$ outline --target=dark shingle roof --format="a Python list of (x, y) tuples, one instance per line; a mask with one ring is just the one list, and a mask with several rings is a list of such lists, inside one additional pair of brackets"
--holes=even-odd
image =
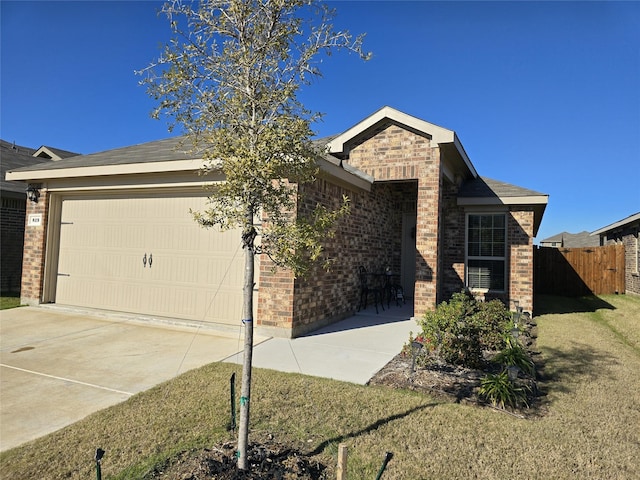
[(541, 245), (548, 243), (560, 243), (562, 247), (571, 248), (578, 248), (599, 246), (600, 240), (598, 236), (592, 235), (587, 231), (585, 231), (574, 234), (566, 232), (563, 232), (539, 241)]
[(185, 137), (175, 137), (167, 139), (159, 140), (105, 151), (86, 155), (81, 155), (61, 160), (19, 169), (21, 171), (30, 171), (51, 170), (81, 167), (116, 165), (181, 160), (197, 158), (193, 154), (187, 153), (180, 146)]
[(12, 192), (24, 194), (25, 188), (25, 183), (18, 181), (9, 181), (5, 180), (5, 173), (10, 170), (14, 170), (22, 168), (31, 168), (37, 164), (43, 163), (50, 164), (51, 160), (31, 156), (37, 150), (27, 147), (19, 146), (0, 139), (0, 189), (4, 192)]
[(509, 197), (544, 196), (545, 194), (518, 186), (480, 176), (464, 182), (459, 191), (458, 197), (467, 198), (493, 198), (498, 197), (502, 198)]

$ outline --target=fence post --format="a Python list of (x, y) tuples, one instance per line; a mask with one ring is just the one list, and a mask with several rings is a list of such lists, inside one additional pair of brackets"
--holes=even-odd
[(338, 480), (346, 480), (347, 476), (347, 448), (346, 444), (339, 444), (338, 451), (337, 479)]
[(230, 405), (231, 419), (229, 429), (234, 432), (236, 428), (236, 413), (235, 390), (235, 372), (231, 374), (230, 383)]
[(97, 480), (102, 480), (101, 465), (101, 461), (105, 453), (105, 451), (101, 448), (97, 448), (96, 450), (94, 459), (96, 463), (96, 476)]

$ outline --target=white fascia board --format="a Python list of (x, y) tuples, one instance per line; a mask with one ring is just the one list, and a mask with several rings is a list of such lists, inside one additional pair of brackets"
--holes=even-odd
[(621, 227), (629, 223), (640, 220), (640, 212), (639, 212), (617, 222), (611, 224), (595, 231), (591, 232), (591, 235), (598, 235), (617, 228)]
[(463, 197), (457, 199), (457, 204), (461, 206), (484, 205), (548, 205), (548, 195), (541, 195), (539, 196), (524, 196), (502, 197)]
[(323, 158), (318, 158), (317, 162), (321, 173), (333, 177), (341, 183), (349, 186), (354, 187), (370, 192), (373, 179), (369, 180), (360, 176), (355, 172), (350, 172), (343, 168)]
[(478, 174), (475, 168), (466, 153), (466, 152), (457, 135), (454, 131), (454, 144), (465, 164), (472, 174), (473, 178), (477, 178)]
[(152, 162), (125, 164), (52, 169), (7, 172), (6, 179), (10, 180), (33, 181), (50, 179), (88, 177), (118, 175), (160, 173), (187, 171), (191, 171), (195, 172), (201, 169), (205, 164), (203, 160), (183, 160), (159, 162)]
[(399, 111), (390, 107), (385, 106), (335, 138), (328, 143), (328, 153), (340, 153), (344, 151), (344, 145), (351, 139), (370, 128), (385, 118), (392, 120), (429, 135), (434, 142), (439, 143), (450, 143), (454, 142), (455, 132), (417, 118)]
[(51, 160), (56, 161), (61, 159), (61, 157), (60, 157), (50, 150), (50, 149), (43, 145), (43, 146), (39, 147), (32, 155), (34, 157), (39, 157), (40, 153), (44, 153), (49, 156)]
[(338, 136), (327, 144), (328, 153), (340, 154), (338, 153), (345, 153), (345, 144), (352, 139), (386, 118), (401, 124), (405, 125), (413, 130), (422, 132), (431, 138), (431, 141), (437, 144), (445, 144), (449, 143), (455, 146), (460, 156), (474, 178), (478, 176), (477, 172), (470, 160), (456, 133), (453, 131), (420, 119), (397, 110), (388, 106), (385, 106), (376, 112)]

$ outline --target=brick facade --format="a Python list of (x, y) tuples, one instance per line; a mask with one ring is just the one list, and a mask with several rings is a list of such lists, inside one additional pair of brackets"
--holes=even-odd
[(42, 296), (44, 277), (44, 267), (47, 226), (48, 222), (49, 202), (49, 196), (46, 190), (41, 188), (38, 203), (27, 201), (27, 206), (26, 213), (27, 217), (31, 214), (42, 214), (42, 226), (26, 226), (24, 240), (24, 248), (22, 272), (21, 297), (22, 304), (36, 305), (40, 303)]
[(351, 315), (357, 310), (360, 289), (358, 269), (361, 265), (371, 272), (381, 271), (387, 267), (396, 272), (400, 270), (401, 230), (403, 207), (403, 200), (410, 196), (415, 197), (415, 182), (402, 184), (375, 184), (370, 192), (352, 190), (335, 184), (325, 179), (320, 179), (315, 183), (301, 188), (302, 201), (299, 210), (299, 215), (306, 216), (320, 203), (332, 209), (339, 208), (343, 194), (350, 198), (351, 213), (335, 225), (335, 238), (327, 238), (324, 244), (323, 260), (329, 260), (331, 265), (329, 271), (323, 270), (322, 261), (315, 264), (307, 276), (295, 279), (289, 270), (280, 268), (274, 272), (272, 263), (265, 254), (260, 261), (260, 288), (258, 298), (257, 326), (281, 335), (296, 336)]
[(24, 193), (20, 198), (16, 198), (8, 196), (3, 196), (0, 212), (1, 223), (0, 236), (0, 244), (2, 248), (0, 271), (0, 290), (4, 293), (19, 293), (21, 282), (25, 224), (26, 204)]
[[(524, 207), (511, 207), (507, 216), (507, 267), (508, 271), (507, 282), (507, 291), (502, 293), (475, 294), (482, 300), (499, 299), (514, 310), (514, 300), (528, 312), (533, 312), (533, 244), (534, 214), (531, 208)], [(440, 301), (448, 299), (453, 293), (461, 291), (465, 286), (465, 259), (466, 219), (465, 210), (456, 204), (458, 187), (446, 181), (443, 189), (441, 221), (442, 225), (441, 261), (442, 277)]]
[(503, 299), (507, 305), (515, 301), (527, 312), (533, 312), (533, 245), (534, 213), (529, 209), (522, 208), (517, 210), (512, 208), (507, 218), (507, 235), (509, 280), (508, 297)]
[(640, 221), (635, 221), (622, 226), (619, 228), (601, 235), (603, 245), (623, 244), (625, 249), (625, 293), (640, 295)]
[(438, 249), (442, 176), (439, 149), (432, 146), (428, 138), (393, 124), (388, 126), (373, 136), (350, 150), (348, 163), (374, 177), (377, 182), (417, 180), (418, 184), (417, 201), (416, 254), (416, 278), (414, 300), (414, 310), (416, 315), (434, 308), (438, 299), (437, 283), (438, 273)]
[(465, 253), (466, 249), (465, 242), (466, 234), (465, 230), (466, 222), (464, 209), (457, 205), (458, 186), (445, 181), (442, 198), (441, 229), (441, 253), (440, 258), (441, 268), (441, 297), (439, 301), (448, 300), (453, 293), (459, 292), (465, 287)]
[[(344, 162), (374, 179), (371, 189), (363, 178), (352, 184), (345, 171), (334, 177), (324, 172), (314, 184), (299, 186), (297, 216), (308, 216), (318, 204), (337, 210), (344, 195), (350, 198), (351, 213), (335, 225), (335, 237), (325, 239), (323, 255), (332, 267), (326, 272), (319, 261), (307, 276), (295, 279), (291, 271), (281, 268), (275, 270), (268, 256), (261, 255), (257, 276), (258, 284), (256, 326), (280, 336), (295, 337), (353, 314), (357, 309), (360, 290), (359, 267), (363, 266), (370, 272), (381, 272), (388, 268), (394, 272), (411, 272), (415, 266), (415, 279), (404, 279), (415, 284), (404, 288), (413, 291), (414, 314), (417, 318), (465, 286), (466, 238), (466, 213), (480, 209), (488, 200), (489, 210), (507, 213), (507, 292), (487, 295), (483, 298), (499, 298), (512, 307), (514, 299), (527, 311), (533, 311), (533, 234), (541, 214), (532, 208), (503, 204), (493, 192), (473, 198), (477, 203), (466, 203), (462, 190), (470, 182), (479, 179), (454, 137), (448, 136), (432, 142), (430, 135), (418, 128), (404, 127), (402, 123), (384, 120), (349, 138), (334, 154)], [(21, 296), (24, 303), (36, 304), (43, 300), (45, 249), (50, 198), (46, 189), (42, 189), (39, 203), (27, 202), (26, 215), (42, 213), (42, 225), (25, 229)]]
[[(356, 269), (362, 264), (370, 271), (379, 271), (386, 266), (397, 272), (401, 269), (401, 239), (403, 206), (410, 200), (417, 203), (414, 313), (417, 317), (465, 287), (465, 210), (457, 205), (458, 186), (446, 180), (442, 174), (439, 148), (431, 146), (429, 139), (391, 124), (351, 149), (348, 163), (376, 178), (371, 193), (349, 191), (323, 180), (305, 190), (308, 202), (301, 210), (302, 215), (318, 202), (336, 209), (343, 194), (351, 199), (351, 215), (338, 225), (336, 238), (325, 245), (327, 256), (336, 260), (330, 272), (325, 272), (317, 265), (307, 279), (295, 279), (282, 271), (271, 277), (271, 265), (266, 259), (261, 264), (261, 285), (259, 306), (258, 325), (280, 328), (291, 328), (293, 336), (352, 314), (358, 301), (359, 283)], [(483, 298), (499, 298), (509, 306), (514, 299), (529, 312), (533, 307), (533, 212), (529, 209), (512, 208), (508, 216), (508, 291), (501, 294), (485, 294)]]

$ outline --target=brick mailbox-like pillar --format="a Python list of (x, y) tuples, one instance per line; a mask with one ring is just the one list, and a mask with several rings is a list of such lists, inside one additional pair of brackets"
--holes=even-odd
[(21, 300), (22, 304), (35, 305), (41, 303), (43, 287), (45, 249), (49, 206), (49, 195), (45, 188), (34, 185), (38, 189), (40, 194), (37, 203), (27, 199), (25, 232), (21, 288)]

